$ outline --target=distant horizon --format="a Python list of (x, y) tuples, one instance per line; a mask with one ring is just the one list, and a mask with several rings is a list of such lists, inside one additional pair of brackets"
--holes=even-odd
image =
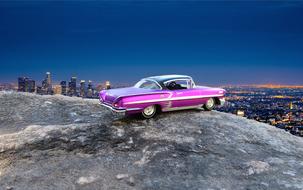
[[(137, 79), (131, 80), (126, 80), (126, 81), (114, 79), (115, 80), (110, 80), (107, 78), (102, 78), (95, 80), (88, 78), (78, 77), (78, 75), (71, 75), (63, 78), (62, 80), (56, 78), (54, 81), (53, 73), (51, 72), (50, 71), (53, 83), (58, 83), (58, 84), (62, 81), (68, 81), (73, 77), (77, 77), (77, 81), (84, 80), (87, 82), (90, 80), (94, 83), (101, 83), (107, 81), (109, 81), (116, 84), (127, 84), (134, 83), (138, 81), (143, 78), (153, 76), (159, 76), (157, 75), (148, 75), (141, 77), (137, 77)], [(198, 82), (202, 82), (206, 84), (217, 85), (222, 85), (226, 86), (231, 85), (235, 86), (236, 85), (244, 85), (242, 86), (249, 85), (285, 85), (302, 86), (303, 82), (299, 83), (300, 82), (288, 83), (284, 83), (272, 81), (266, 82), (261, 83), (263, 82), (239, 83), (227, 83), (221, 82), (211, 83), (206, 81), (204, 82), (199, 80), (195, 80), (195, 77), (193, 77), (194, 80)], [(17, 83), (18, 77), (27, 77), (34, 80), (39, 83), (40, 81), (41, 83), (45, 76), (46, 71), (43, 75), (42, 73), (40, 78), (34, 77), (29, 76), (31, 75), (24, 75), (16, 76), (15, 79), (11, 80), (1, 80), (1, 77), (0, 80), (0, 84), (9, 83)], [(168, 73), (164, 74), (158, 74), (161, 75), (171, 74), (171, 73)], [(172, 73), (173, 74), (179, 74), (177, 73)], [(178, 73), (180, 74), (184, 74), (185, 73)]]
[[(135, 81), (134, 82), (130, 81), (120, 81), (116, 80), (100, 79), (96, 81), (95, 80), (80, 78), (76, 75), (73, 75), (69, 77), (64, 77), (68, 79), (56, 80), (58, 79), (54, 80), (51, 72), (50, 71), (51, 75), (52, 83), (54, 85), (59, 85), (61, 81), (70, 81), (71, 77), (77, 77), (77, 82), (79, 85), (80, 81), (81, 80), (85, 80), (85, 81), (87, 84), (89, 80), (91, 80), (93, 84), (99, 84), (107, 82), (105, 81), (109, 81), (112, 83), (110, 84), (123, 85), (130, 85), (134, 84), (141, 79), (149, 76), (144, 76), (146, 77), (139, 78)], [(268, 83), (232, 83), (234, 84), (228, 83), (219, 83), (215, 84), (205, 83), (201, 83), (203, 86), (203, 84), (219, 86), (271, 86), (302, 86), (303, 88), (303, 83), (287, 83), (289, 84), (283, 83), (274, 82), (270, 82)], [(42, 84), (43, 77), (40, 79), (32, 78), (32, 77), (28, 75), (23, 75), (25, 76), (17, 76), (15, 80), (11, 81), (0, 81), (0, 84), (18, 84), (18, 77), (27, 77), (31, 79), (35, 80), (37, 86), (38, 84), (38, 87), (41, 82)], [(196, 80), (193, 78), (196, 83), (200, 84), (200, 81)], [(155, 75), (150, 75), (150, 76), (154, 76)]]
[(115, 83), (121, 81), (128, 83), (134, 83), (138, 80), (148, 76), (168, 74), (184, 74), (192, 76), (195, 80), (202, 84), (218, 85), (225, 84), (303, 84), (303, 26), (298, 19), (303, 17), (303, 2), (295, 1), (234, 1), (225, 2), (221, 1), (170, 1), (88, 1), (0, 1), (0, 81), (7, 82), (14, 82), (18, 76), (27, 76), (38, 81), (42, 80), (46, 71), (51, 71), (53, 79), (60, 81), (64, 80), (68, 81), (74, 74), (80, 79), (98, 81), (105, 79)]

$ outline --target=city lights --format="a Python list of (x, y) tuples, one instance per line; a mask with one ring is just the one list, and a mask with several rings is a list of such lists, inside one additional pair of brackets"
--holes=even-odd
[(295, 135), (303, 136), (303, 101), (302, 103), (303, 90), (301, 86), (269, 85), (246, 85), (244, 86), (228, 86), (224, 87), (227, 91), (226, 97), (227, 103), (222, 107), (217, 110), (221, 111), (231, 113), (241, 116), (247, 117), (248, 119), (252, 119), (269, 124), (288, 131)]
[[(226, 99), (226, 104), (217, 110), (235, 114), (239, 116), (244, 117), (269, 124), (288, 131), (296, 135), (303, 136), (303, 86), (298, 85), (294, 86), (288, 85), (279, 85), (268, 84), (264, 85), (238, 85), (220, 86), (227, 90)], [(16, 90), (22, 92), (36, 93), (43, 95), (50, 94), (48, 95), (57, 94), (87, 98), (98, 98), (98, 93), (103, 89), (108, 89), (113, 88), (109, 80), (102, 83), (97, 83), (95, 87), (92, 80), (79, 80), (77, 85), (77, 76), (72, 76), (69, 81), (62, 81), (58, 84), (53, 84), (51, 74), (50, 72), (46, 72), (45, 78), (42, 81), (41, 85), (29, 77), (18, 77), (18, 86), (11, 84), (0, 84), (0, 90)]]
[[(110, 81), (107, 81), (103, 84), (98, 84), (96, 88), (94, 88), (92, 80), (88, 80), (88, 83), (86, 87), (86, 81), (84, 80), (80, 80), (80, 83), (78, 87), (77, 82), (77, 78), (76, 76), (72, 76), (68, 82), (66, 81), (62, 81), (58, 84), (52, 84), (51, 72), (46, 72), (46, 76), (45, 77), (42, 81), (41, 85), (37, 85), (37, 83), (33, 80), (27, 77), (19, 77), (18, 80), (18, 86), (17, 88), (19, 92), (27, 92), (34, 93), (42, 95), (51, 95), (58, 94), (70, 96), (75, 96), (85, 98), (98, 98), (98, 92), (103, 89), (110, 89), (111, 87)], [(9, 84), (11, 85), (6, 85), (1, 88), (1, 89), (6, 90), (10, 90), (15, 89), (13, 84)]]

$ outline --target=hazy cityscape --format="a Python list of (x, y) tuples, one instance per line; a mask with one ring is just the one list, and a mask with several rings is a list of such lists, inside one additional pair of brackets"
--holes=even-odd
[[(303, 137), (303, 86), (268, 85), (243, 85), (241, 86), (232, 85), (228, 86), (220, 86), (227, 90), (226, 99), (227, 100), (224, 106), (217, 109), (219, 111), (231, 113), (254, 120), (272, 125), (290, 132), (291, 134)], [(52, 95), (59, 94), (67, 96), (73, 96), (85, 98), (98, 98), (98, 92), (103, 89), (117, 88), (123, 86), (111, 86), (110, 81), (106, 81), (95, 86), (91, 80), (86, 81), (82, 80), (78, 81), (76, 76), (72, 76), (69, 81), (62, 81), (58, 84), (53, 84), (51, 74), (50, 72), (46, 72), (45, 77), (40, 83), (28, 77), (18, 77), (17, 83), (5, 84), (0, 84), (0, 90), (11, 90), (23, 92), (35, 93), (41, 95)]]
[(270, 85), (252, 85), (250, 86), (223, 86), (227, 90), (226, 99), (226, 104), (222, 107), (217, 110), (230, 113), (256, 120), (261, 122), (266, 123), (288, 131), (294, 135), (303, 136), (303, 86), (292, 86)]
[(7, 84), (0, 84), (0, 90), (15, 90), (20, 92), (24, 92), (35, 93), (41, 95), (52, 95), (59, 94), (67, 96), (73, 96), (85, 98), (98, 98), (98, 92), (103, 89), (110, 89), (111, 87), (110, 81), (105, 81), (104, 83), (100, 83), (95, 86), (91, 80), (86, 81), (81, 79), (78, 86), (77, 76), (72, 76), (69, 81), (62, 81), (58, 84), (53, 84), (52, 77), (50, 72), (46, 72), (45, 77), (40, 84), (36, 81), (28, 77), (18, 77), (17, 83)]

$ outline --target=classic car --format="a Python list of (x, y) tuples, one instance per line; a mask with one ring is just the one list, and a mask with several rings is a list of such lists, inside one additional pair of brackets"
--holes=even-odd
[(220, 88), (214, 88), (196, 85), (190, 76), (182, 75), (164, 75), (160, 76), (155, 76), (142, 79), (132, 87), (102, 90), (99, 94), (100, 103), (114, 112), (121, 113), (125, 115), (140, 113), (146, 118), (152, 118), (156, 113), (176, 110), (200, 108), (209, 111), (213, 109), (218, 105), (223, 105), (225, 101), (224, 97), (225, 93), (225, 90)]

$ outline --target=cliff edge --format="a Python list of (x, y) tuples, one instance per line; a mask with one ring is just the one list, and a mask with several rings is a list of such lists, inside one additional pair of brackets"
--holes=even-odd
[(294, 136), (272, 126), (229, 114), (215, 111), (207, 112), (197, 110), (164, 113), (153, 119), (147, 120), (136, 118), (120, 118), (113, 115), (98, 104), (98, 100), (89, 100), (60, 96), (42, 96), (24, 93), (8, 92), (0, 92), (0, 189), (28, 190), (49, 189), (85, 189), (89, 190), (98, 189), (282, 189), (303, 189), (303, 138)]

